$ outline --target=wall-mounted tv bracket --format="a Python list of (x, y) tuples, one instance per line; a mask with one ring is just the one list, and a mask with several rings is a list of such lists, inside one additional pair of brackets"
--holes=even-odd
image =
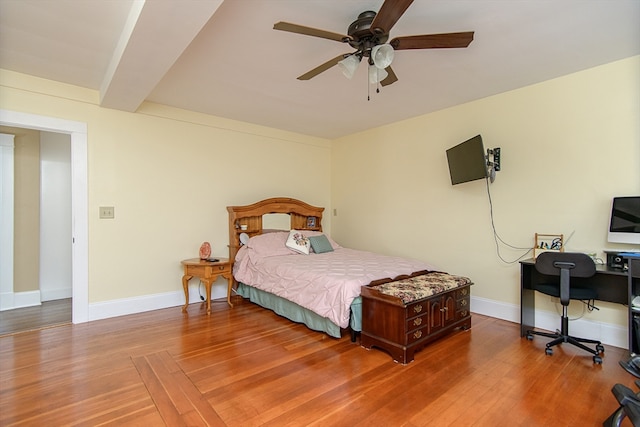
[(491, 148), (487, 149), (487, 156), (486, 154), (488, 176), (492, 184), (495, 179), (495, 173), (500, 170), (500, 147), (491, 149)]
[(490, 149), (492, 148), (487, 149), (487, 166), (492, 167), (496, 171), (500, 171), (500, 156), (501, 150), (498, 146), (497, 148)]

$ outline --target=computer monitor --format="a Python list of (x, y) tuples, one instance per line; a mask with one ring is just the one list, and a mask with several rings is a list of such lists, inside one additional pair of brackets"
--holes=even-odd
[(619, 243), (636, 244), (640, 245), (640, 196), (633, 197), (613, 197), (608, 234), (608, 242), (613, 243)]

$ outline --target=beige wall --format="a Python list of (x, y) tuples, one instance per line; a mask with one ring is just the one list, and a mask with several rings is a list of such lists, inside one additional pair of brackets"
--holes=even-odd
[[(502, 147), (502, 169), (490, 187), (496, 230), (503, 240), (518, 247), (532, 247), (535, 232), (572, 235), (567, 250), (602, 253), (605, 248), (631, 247), (607, 243), (606, 236), (611, 197), (622, 195), (640, 195), (640, 57), (634, 57), (413, 119), (374, 129), (334, 141), (332, 149), (332, 206), (339, 213), (333, 220), (332, 232), (335, 239), (345, 246), (419, 258), (449, 272), (470, 276), (475, 282), (473, 296), (519, 306), (519, 264), (515, 261), (527, 250), (513, 250), (501, 245), (500, 252), (509, 263), (502, 262), (496, 254), (486, 187), (484, 180), (451, 186), (445, 150), (477, 134), (483, 135), (485, 148)], [(626, 325), (626, 309), (619, 305), (600, 303), (602, 310), (585, 317)], [(542, 308), (554, 311), (552, 304), (546, 300), (540, 302)]]
[[(228, 256), (227, 206), (251, 203), (264, 198), (277, 196), (294, 197), (318, 206), (330, 206), (330, 141), (150, 104), (144, 104), (136, 114), (97, 107), (97, 92), (2, 70), (0, 74), (0, 108), (88, 123), (89, 301), (93, 303), (182, 290), (180, 259), (195, 257), (202, 242), (209, 241), (215, 256)], [(100, 220), (98, 216), (99, 206), (115, 206), (115, 220)], [(330, 217), (324, 223), (330, 229)]]
[(14, 292), (38, 291), (39, 287), (39, 248), (40, 176), (40, 131), (0, 126), (0, 132), (14, 135), (15, 150), (14, 157)]
[[(503, 239), (517, 246), (530, 247), (535, 232), (573, 234), (567, 249), (600, 252), (605, 248), (609, 203), (614, 195), (640, 194), (640, 81), (640, 57), (636, 57), (333, 141), (329, 141), (146, 103), (136, 114), (99, 108), (97, 92), (2, 70), (0, 74), (0, 108), (83, 122), (88, 124), (89, 300), (94, 303), (181, 290), (179, 260), (195, 256), (202, 241), (211, 242), (215, 256), (227, 255), (227, 205), (247, 204), (268, 197), (289, 195), (326, 208), (325, 227), (337, 241), (346, 246), (423, 259), (444, 270), (470, 276), (475, 280), (474, 297), (514, 305), (519, 304), (519, 267), (517, 262), (506, 264), (497, 258), (491, 227), (487, 194), (483, 180), (451, 187), (444, 150), (480, 132), (487, 147), (502, 147), (503, 168), (491, 188), (496, 228)], [(625, 313), (616, 305), (603, 303), (595, 318), (624, 325)], [(115, 220), (98, 220), (98, 206), (115, 206)], [(501, 248), (502, 257), (514, 262), (524, 251)]]

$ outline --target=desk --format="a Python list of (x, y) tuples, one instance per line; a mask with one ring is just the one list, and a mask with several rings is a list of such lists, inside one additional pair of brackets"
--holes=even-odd
[[(632, 343), (631, 337), (633, 329), (632, 322), (633, 317), (629, 308), (632, 297), (631, 286), (627, 273), (619, 269), (613, 269), (603, 265), (596, 265), (596, 274), (589, 278), (571, 278), (571, 283), (584, 287), (595, 288), (598, 294), (598, 300), (623, 304), (628, 308), (629, 343)], [(529, 259), (520, 262), (521, 266), (521, 337), (526, 335), (526, 331), (534, 328), (535, 322), (535, 291), (532, 286), (536, 283), (553, 283), (558, 281), (558, 276), (548, 276), (537, 272), (534, 259)]]
[(230, 299), (233, 282), (232, 269), (232, 262), (225, 258), (221, 258), (216, 262), (212, 262), (196, 258), (193, 259), (184, 260), (181, 262), (184, 268), (184, 274), (182, 280), (185, 297), (186, 302), (182, 309), (183, 313), (187, 309), (189, 302), (188, 282), (194, 276), (200, 278), (205, 285), (207, 305), (207, 314), (211, 313), (211, 290), (213, 282), (222, 276), (228, 281), (227, 297), (227, 301), (230, 307), (234, 307)]

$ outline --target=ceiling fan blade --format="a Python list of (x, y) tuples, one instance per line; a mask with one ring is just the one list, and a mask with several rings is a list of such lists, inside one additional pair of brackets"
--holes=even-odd
[(372, 22), (370, 27), (372, 32), (379, 34), (388, 34), (391, 29), (406, 10), (413, 2), (413, 0), (385, 0), (379, 11)]
[(305, 35), (343, 42), (351, 39), (349, 36), (342, 34), (332, 32), (304, 26), (281, 21), (274, 24), (273, 29), (295, 33)]
[(473, 41), (474, 35), (474, 31), (469, 32), (449, 33), (442, 34), (419, 35), (399, 37), (392, 39), (390, 43), (395, 50), (418, 49), (454, 48), (465, 48)]
[(299, 80), (308, 80), (312, 78), (334, 66), (346, 56), (344, 55), (340, 55), (328, 61), (313, 69), (302, 75), (297, 78)]
[(381, 86), (386, 86), (391, 84), (397, 81), (398, 79), (396, 75), (390, 66), (384, 69), (388, 72), (388, 76), (380, 82)]

